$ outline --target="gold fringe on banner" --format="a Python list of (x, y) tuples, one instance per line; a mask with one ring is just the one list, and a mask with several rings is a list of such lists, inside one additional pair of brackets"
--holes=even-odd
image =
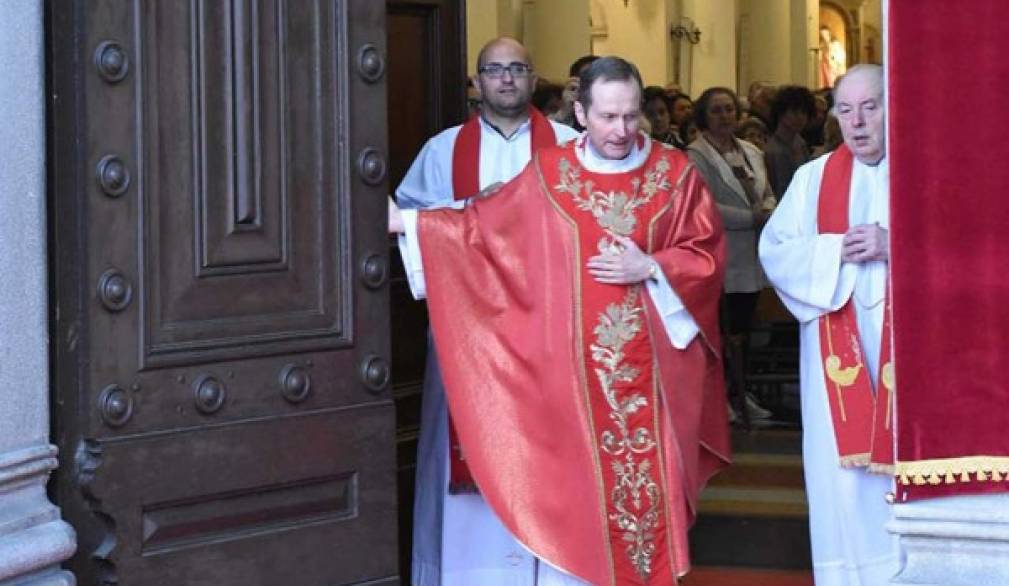
[(920, 486), (929, 484), (933, 485), (975, 482), (1001, 482), (1009, 479), (1009, 457), (981, 456), (897, 462), (894, 471), (898, 483), (905, 486), (915, 485)]
[(856, 454), (840, 457), (840, 465), (844, 468), (866, 468), (869, 473), (888, 476), (894, 476), (895, 472), (894, 464), (881, 464), (871, 462), (871, 453), (865, 453), (863, 454)]
[(874, 474), (887, 476), (891, 476), (895, 475), (895, 466), (891, 464), (884, 464), (870, 463), (867, 468), (867, 472)]
[(862, 454), (854, 454), (840, 457), (840, 465), (845, 468), (865, 467), (870, 464), (870, 453), (864, 453)]

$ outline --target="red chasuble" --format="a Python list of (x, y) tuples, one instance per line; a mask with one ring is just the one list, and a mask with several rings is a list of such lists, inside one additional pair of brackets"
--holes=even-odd
[[(717, 211), (699, 176), (683, 153), (655, 142), (644, 166), (622, 174), (595, 174), (581, 167), (572, 144), (538, 151), (533, 163), (497, 194), (462, 209), (421, 212), (419, 228), (431, 320), (449, 404), (472, 474), (484, 497), (511, 532), (536, 555), (594, 585), (669, 584), (689, 569), (686, 530), (693, 520), (699, 491), (711, 475), (728, 463), (729, 444), (717, 325), (717, 307), (724, 270), (723, 233)], [(630, 237), (654, 257), (702, 331), (683, 351), (673, 348), (643, 284), (624, 287), (596, 283), (584, 268), (588, 259), (614, 244), (617, 235)]]
[[(462, 126), (453, 145), (452, 175), (453, 195), (455, 200), (462, 200), (478, 194), (480, 190), (479, 170), (480, 166), (480, 149), (482, 129), (479, 115), (474, 115)], [(477, 491), (474, 481), (458, 439), (458, 433), (450, 413), (448, 422), (450, 451), (449, 456), (450, 467), (449, 488), (450, 493), (457, 494)], [(556, 134), (549, 120), (535, 107), (529, 106), (530, 140), (530, 156), (540, 149), (557, 145)]]

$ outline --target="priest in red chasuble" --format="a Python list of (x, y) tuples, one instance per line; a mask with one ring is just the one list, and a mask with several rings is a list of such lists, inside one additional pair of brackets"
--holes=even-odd
[(890, 346), (888, 165), (887, 161), (882, 68), (872, 65), (856, 65), (837, 82), (834, 109), (845, 141), (837, 150), (800, 167), (760, 237), (759, 252), (765, 273), (801, 326), (801, 357), (800, 378), (803, 430), (803, 459), (808, 503), (814, 577), (817, 586), (875, 586), (888, 583), (897, 570), (896, 543), (884, 526), (891, 515), (885, 497), (892, 490), (894, 377)]
[(701, 178), (685, 155), (638, 132), (642, 84), (635, 66), (619, 58), (597, 59), (582, 75), (576, 114), (587, 133), (563, 146), (539, 149), (524, 171), (494, 194), (473, 200), (462, 210), (401, 211), (390, 203), (390, 231), (406, 233), (404, 259), (421, 259), (422, 273), (410, 270), (410, 278), (423, 278), (449, 404), (467, 467), (481, 494), (517, 539), (558, 573), (558, 580), (538, 580), (536, 584), (670, 585), (690, 569), (686, 533), (695, 516), (698, 494), (709, 477), (728, 463), (729, 446), (717, 323), (724, 266), (723, 233), (717, 210)]

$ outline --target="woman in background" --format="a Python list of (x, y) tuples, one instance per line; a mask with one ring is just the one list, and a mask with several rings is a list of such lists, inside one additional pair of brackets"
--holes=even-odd
[(696, 140), (700, 136), (700, 132), (697, 126), (696, 120), (694, 116), (691, 117), (683, 121), (679, 126), (678, 136), (682, 138), (683, 146), (679, 147), (683, 150), (686, 150), (688, 145)]
[(739, 124), (736, 133), (737, 138), (745, 141), (757, 147), (759, 150), (764, 151), (768, 140), (769, 134), (767, 127), (759, 118), (751, 117)]
[(686, 94), (678, 93), (670, 96), (667, 91), (667, 106), (670, 112), (671, 124), (672, 128), (677, 131), (677, 143), (674, 144), (683, 150), (693, 140), (688, 140), (684, 135), (679, 133), (679, 128), (688, 120), (693, 119), (693, 102)]
[(739, 105), (735, 93), (728, 88), (716, 87), (705, 91), (694, 104), (694, 118), (701, 135), (688, 146), (688, 154), (707, 183), (721, 215), (725, 229), (727, 265), (724, 288), (722, 321), (729, 392), (732, 405), (748, 419), (766, 419), (772, 414), (757, 404), (754, 398), (745, 393), (746, 352), (758, 297), (766, 282), (757, 257), (757, 237), (777, 202), (768, 182), (763, 154), (757, 147), (736, 137), (739, 112)]
[(784, 86), (779, 89), (771, 104), (771, 119), (770, 127), (772, 134), (764, 151), (765, 165), (768, 172), (772, 189), (779, 195), (784, 194), (796, 170), (809, 160), (809, 149), (801, 134), (810, 119), (816, 115), (815, 97), (807, 88), (799, 86)]

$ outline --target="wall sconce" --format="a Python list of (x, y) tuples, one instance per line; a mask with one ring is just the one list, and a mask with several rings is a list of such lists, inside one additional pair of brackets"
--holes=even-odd
[(701, 32), (696, 26), (692, 20), (688, 18), (683, 18), (680, 24), (673, 26), (670, 31), (673, 38), (680, 40), (686, 40), (691, 44), (697, 45), (700, 40)]

